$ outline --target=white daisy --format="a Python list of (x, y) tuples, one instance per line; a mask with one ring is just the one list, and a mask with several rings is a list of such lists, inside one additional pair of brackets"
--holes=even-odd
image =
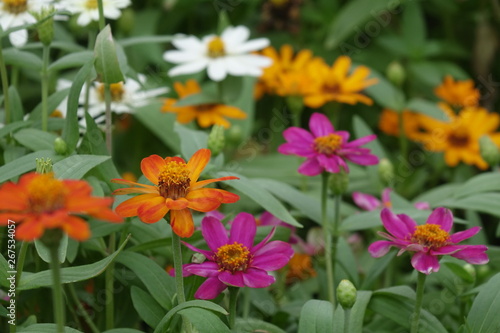
[[(90, 22), (99, 20), (98, 1), (96, 0), (63, 0), (59, 3), (67, 10), (74, 14), (80, 14), (77, 20), (77, 24), (81, 26), (87, 26)], [(121, 13), (120, 9), (126, 8), (131, 4), (131, 0), (103, 0), (103, 11), (106, 18), (112, 19), (116, 19), (120, 17)]]
[(172, 41), (173, 45), (179, 49), (165, 52), (163, 56), (165, 60), (179, 65), (174, 67), (169, 71), (169, 75), (174, 76), (186, 74), (196, 73), (206, 68), (209, 78), (215, 81), (222, 81), (228, 74), (236, 76), (261, 76), (263, 68), (270, 66), (273, 61), (269, 58), (261, 55), (249, 54), (250, 52), (259, 50), (269, 45), (269, 40), (266, 38), (260, 38), (252, 40), (248, 40), (250, 33), (249, 29), (243, 26), (229, 27), (224, 30), (220, 36), (214, 35), (209, 35), (200, 40), (200, 39), (194, 36), (183, 37)]
[[(27, 24), (31, 24), (36, 23), (36, 18), (29, 12), (41, 12), (44, 7), (47, 7), (51, 4), (52, 0), (0, 0), (0, 22), (1, 28), (5, 31), (9, 29)], [(18, 47), (26, 44), (28, 39), (28, 33), (26, 29), (20, 29), (9, 34), (9, 39), (12, 45)]]

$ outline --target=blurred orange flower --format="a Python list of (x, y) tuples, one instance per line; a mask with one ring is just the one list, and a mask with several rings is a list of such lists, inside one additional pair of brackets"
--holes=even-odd
[(118, 195), (139, 193), (140, 195), (123, 202), (116, 207), (116, 213), (123, 217), (138, 216), (144, 223), (155, 223), (161, 219), (170, 211), (170, 223), (174, 232), (181, 237), (190, 237), (195, 229), (190, 209), (202, 212), (208, 212), (216, 209), (223, 203), (233, 203), (239, 200), (239, 196), (224, 190), (212, 188), (203, 188), (208, 184), (219, 181), (230, 180), (239, 178), (231, 176), (198, 181), (199, 176), (209, 161), (211, 153), (209, 149), (199, 149), (187, 163), (180, 157), (169, 157), (163, 158), (157, 155), (152, 155), (142, 160), (141, 169), (145, 177), (155, 185), (147, 185), (120, 179), (113, 179), (112, 182), (131, 186), (131, 187), (115, 190), (113, 194)]
[[(170, 98), (164, 99), (164, 104), (161, 109), (162, 112), (177, 113), (177, 120), (179, 123), (186, 124), (196, 119), (200, 127), (205, 128), (215, 125), (220, 125), (225, 128), (229, 128), (231, 124), (224, 118), (243, 119), (247, 117), (246, 113), (236, 107), (217, 103), (203, 104), (184, 106), (175, 106), (179, 99)], [(180, 99), (190, 95), (200, 93), (201, 89), (198, 83), (194, 80), (188, 80), (184, 86), (179, 82), (174, 82), (174, 88)]]
[(288, 284), (295, 282), (298, 280), (305, 280), (316, 276), (317, 274), (312, 265), (312, 258), (310, 255), (302, 253), (295, 253), (289, 262), (288, 271), (286, 276), (286, 280)]
[(114, 202), (112, 198), (91, 197), (92, 188), (87, 182), (80, 180), (57, 180), (52, 173), (40, 174), (33, 172), (21, 176), (18, 183), (6, 182), (0, 189), (0, 225), (8, 225), (8, 219), (13, 220), (18, 224), (16, 231), (16, 238), (25, 241), (31, 241), (42, 237), (46, 229), (61, 229), (74, 239), (80, 241), (84, 241), (90, 237), (90, 229), (85, 220), (75, 215), (88, 215), (98, 219), (114, 222), (122, 222), (121, 218), (114, 213), (109, 207)]
[(453, 77), (447, 75), (441, 85), (435, 88), (434, 93), (443, 100), (453, 106), (460, 107), (477, 106), (480, 96), (479, 90), (474, 88), (474, 84), (473, 80), (454, 81)]
[[(399, 123), (399, 114), (395, 111), (388, 109), (384, 109), (381, 114), (378, 125), (380, 129), (386, 134), (393, 136), (399, 136), (400, 132)], [(417, 140), (421, 132), (420, 130), (419, 115), (415, 113), (404, 109), (403, 114), (404, 129), (406, 137), (412, 140)]]

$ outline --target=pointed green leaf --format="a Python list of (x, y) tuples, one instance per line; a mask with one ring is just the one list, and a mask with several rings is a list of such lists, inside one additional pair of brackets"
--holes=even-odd
[[(41, 259), (47, 263), (50, 263), (51, 259), (50, 250), (49, 248), (45, 246), (41, 240), (38, 239), (34, 241), (34, 242), (36, 250)], [(68, 245), (68, 235), (64, 234), (59, 246), (58, 253), (59, 262), (61, 263), (65, 262)]]
[(331, 303), (327, 301), (321, 300), (308, 300), (303, 307), (300, 314), (298, 333), (319, 333), (328, 332), (332, 330), (333, 324), (333, 307)]
[(10, 86), (8, 90), (9, 98), (10, 99), (11, 117), (10, 121), (13, 122), (20, 121), (24, 119), (24, 111), (22, 101), (20, 96), (15, 86)]
[(161, 320), (165, 314), (165, 310), (161, 306), (152, 296), (140, 288), (132, 285), (131, 292), (131, 296), (134, 307), (140, 316), (150, 327), (155, 328)]
[(54, 147), (54, 142), (57, 137), (55, 134), (37, 129), (30, 128), (28, 129), (23, 129), (19, 131), (14, 134), (14, 138), (22, 145), (29, 149), (34, 151), (47, 150), (52, 150)]
[(100, 81), (106, 84), (111, 84), (120, 82), (125, 80), (124, 79), (118, 59), (117, 54), (112, 35), (110, 26), (108, 24), (98, 35), (96, 39), (95, 50), (95, 65), (96, 71), (100, 77)]
[(48, 68), (49, 72), (52, 71), (57, 71), (69, 68), (78, 67), (82, 66), (93, 59), (95, 53), (87, 50), (85, 51), (70, 53), (60, 58), (52, 63)]
[[(27, 327), (19, 328), (15, 332), (22, 333), (53, 333), (57, 331), (57, 325), (55, 324), (50, 324), (40, 323), (42, 324), (37, 324), (31, 325)], [(83, 333), (80, 331), (66, 326), (64, 329), (64, 333)]]
[(42, 151), (37, 151), (21, 157), (0, 167), (0, 183), (28, 172), (34, 170), (36, 167), (36, 158), (50, 158), (54, 162), (59, 161), (62, 157), (55, 155), (54, 151), (44, 150)]
[(80, 179), (90, 170), (100, 164), (110, 159), (112, 157), (108, 156), (84, 155), (74, 155), (66, 158), (54, 164), (53, 169), (56, 177), (62, 179)]
[(483, 285), (481, 290), (476, 297), (467, 317), (467, 322), (470, 327), (470, 333), (491, 333), (498, 332), (500, 328), (500, 316), (498, 315), (500, 312), (500, 272), (490, 279), (487, 283)]

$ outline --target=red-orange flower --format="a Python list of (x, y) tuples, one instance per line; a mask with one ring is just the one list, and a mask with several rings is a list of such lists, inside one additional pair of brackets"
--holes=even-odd
[(38, 174), (33, 172), (21, 176), (18, 183), (7, 182), (0, 187), (0, 225), (7, 225), (9, 219), (16, 222), (16, 238), (25, 241), (30, 241), (40, 238), (46, 229), (62, 229), (72, 238), (79, 241), (84, 241), (90, 237), (90, 230), (88, 224), (80, 217), (74, 215), (82, 214), (91, 216), (95, 218), (112, 222), (119, 222), (123, 220), (109, 208), (113, 200), (112, 198), (91, 197), (92, 189), (87, 182), (80, 180), (61, 180), (55, 179), (52, 173), (44, 174)]
[(209, 149), (199, 149), (187, 163), (181, 157), (169, 157), (163, 158), (157, 155), (152, 155), (142, 160), (141, 169), (146, 178), (155, 185), (147, 185), (120, 179), (112, 179), (116, 183), (130, 185), (131, 187), (115, 190), (114, 195), (141, 193), (141, 195), (127, 200), (116, 207), (117, 214), (124, 217), (138, 216), (144, 223), (156, 223), (170, 211), (170, 223), (174, 232), (181, 237), (190, 237), (195, 229), (190, 209), (202, 212), (207, 212), (217, 209), (221, 203), (233, 203), (239, 200), (239, 196), (224, 190), (212, 188), (203, 188), (208, 184), (219, 181), (238, 179), (232, 176), (198, 181), (199, 176), (209, 161), (211, 153)]

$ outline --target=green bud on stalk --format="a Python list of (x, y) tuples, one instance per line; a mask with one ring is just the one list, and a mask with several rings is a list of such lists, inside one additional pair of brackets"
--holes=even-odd
[(492, 167), (493, 167), (497, 166), (500, 162), (500, 150), (498, 146), (492, 141), (490, 137), (485, 135), (486, 136), (481, 137), (479, 142), (480, 144), (480, 152), (483, 159)]
[(223, 149), (225, 145), (224, 128), (223, 126), (218, 125), (214, 125), (209, 135), (207, 144), (209, 149), (211, 150), (212, 154), (214, 157), (218, 155)]
[(379, 178), (384, 186), (391, 186), (394, 180), (394, 167), (392, 163), (389, 159), (385, 158), (382, 158), (379, 163), (378, 168), (378, 172)]
[(389, 80), (395, 85), (399, 87), (403, 84), (406, 79), (406, 72), (403, 66), (397, 61), (392, 61), (388, 66), (386, 70), (386, 75)]
[(40, 41), (46, 46), (49, 46), (52, 42), (54, 35), (54, 27), (53, 20), (54, 22), (53, 16), (46, 18), (51, 15), (56, 11), (52, 6), (47, 8), (43, 8), (41, 12), (32, 12), (31, 14), (36, 18), (38, 22), (43, 21), (37, 25), (37, 30)]
[(329, 187), (333, 194), (336, 195), (340, 195), (344, 194), (347, 190), (349, 183), (349, 175), (342, 168), (340, 172), (331, 174), (329, 178)]
[(344, 309), (351, 309), (354, 305), (356, 301), (357, 293), (357, 291), (354, 285), (348, 280), (344, 279), (339, 284), (337, 290), (337, 297), (339, 302)]
[(57, 137), (54, 141), (54, 148), (55, 152), (59, 155), (65, 155), (67, 152), (67, 145), (65, 141), (60, 137)]

